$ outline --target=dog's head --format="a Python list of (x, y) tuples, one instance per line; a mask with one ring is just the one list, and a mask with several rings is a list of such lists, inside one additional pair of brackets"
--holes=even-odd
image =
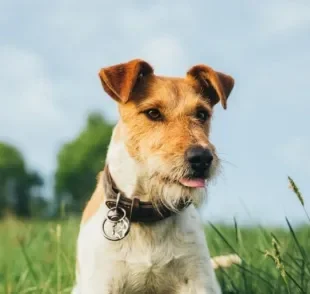
[(219, 162), (215, 148), (211, 143), (209, 139), (210, 126), (214, 105), (220, 102), (226, 110), (227, 100), (235, 82), (232, 77), (216, 71), (205, 65), (196, 65), (189, 70), (184, 78), (175, 78), (156, 76), (151, 66), (145, 61), (136, 59), (129, 62), (101, 69), (99, 75), (105, 91), (118, 103), (121, 120), (118, 125), (118, 140), (122, 140), (125, 145), (129, 155), (139, 167), (139, 172), (149, 193), (162, 202), (170, 207), (174, 207), (181, 197), (189, 197), (198, 198), (202, 195), (201, 191), (205, 186), (207, 181), (215, 175)]

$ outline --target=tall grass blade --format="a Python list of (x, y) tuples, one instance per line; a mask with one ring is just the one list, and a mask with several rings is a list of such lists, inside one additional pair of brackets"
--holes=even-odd
[(289, 188), (294, 192), (302, 206), (306, 216), (310, 223), (310, 217), (305, 207), (305, 204), (304, 199), (298, 187), (292, 178), (288, 176), (289, 184)]
[(24, 242), (18, 238), (17, 240), (18, 240), (22, 253), (24, 257), (29, 270), (35, 283), (38, 284), (39, 279), (38, 276), (35, 271), (31, 260), (27, 253), (26, 249), (24, 245)]
[(304, 259), (307, 259), (306, 253), (305, 252), (298, 240), (296, 235), (287, 217), (285, 218), (291, 234), (301, 254)]

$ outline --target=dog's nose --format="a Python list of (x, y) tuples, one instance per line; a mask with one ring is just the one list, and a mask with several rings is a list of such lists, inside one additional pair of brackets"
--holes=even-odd
[(200, 173), (204, 173), (210, 166), (212, 162), (213, 158), (213, 156), (209, 149), (204, 148), (201, 146), (196, 145), (189, 148), (186, 152), (185, 156), (188, 161), (190, 164), (193, 171)]

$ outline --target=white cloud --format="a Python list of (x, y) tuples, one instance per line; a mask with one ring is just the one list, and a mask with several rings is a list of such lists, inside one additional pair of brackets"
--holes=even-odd
[(50, 168), (51, 161), (47, 159), (46, 152), (51, 152), (51, 147), (52, 141), (50, 137), (51, 132), (56, 132), (63, 123), (64, 119), (62, 112), (53, 101), (53, 88), (44, 63), (42, 59), (34, 53), (18, 49), (14, 47), (5, 46), (0, 48), (0, 64), (5, 64), (5, 67), (0, 67), (0, 76), (1, 102), (0, 115), (1, 119), (0, 130), (0, 139), (6, 139), (22, 146), (23, 150), (31, 160), (33, 164), (45, 168)]
[(57, 107), (53, 104), (52, 97), (52, 89), (51, 82), (46, 72), (44, 62), (39, 56), (32, 52), (28, 52), (12, 47), (7, 46), (0, 48), (0, 63), (8, 65), (0, 69), (2, 96), (2, 102), (4, 106), (2, 116), (8, 118), (12, 116), (12, 114), (29, 115), (23, 123), (27, 123), (35, 120), (39, 121), (43, 118), (50, 121), (54, 121), (59, 119), (59, 114), (57, 111)]

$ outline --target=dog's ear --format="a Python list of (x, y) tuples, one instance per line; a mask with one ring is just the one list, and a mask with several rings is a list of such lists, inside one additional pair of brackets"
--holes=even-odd
[(232, 90), (234, 85), (234, 79), (230, 76), (223, 73), (217, 72), (211, 68), (205, 65), (196, 65), (187, 72), (187, 76), (194, 78), (196, 85), (203, 96), (208, 99), (212, 106), (213, 106), (220, 101), (224, 109), (228, 108), (227, 107), (227, 101), (228, 97)]
[(148, 63), (144, 61), (139, 59), (135, 59), (126, 63), (124, 63), (101, 69), (99, 73), (99, 76), (104, 89), (112, 98), (121, 103), (125, 103), (129, 100), (133, 90), (138, 80), (145, 76), (153, 73), (153, 68)]

